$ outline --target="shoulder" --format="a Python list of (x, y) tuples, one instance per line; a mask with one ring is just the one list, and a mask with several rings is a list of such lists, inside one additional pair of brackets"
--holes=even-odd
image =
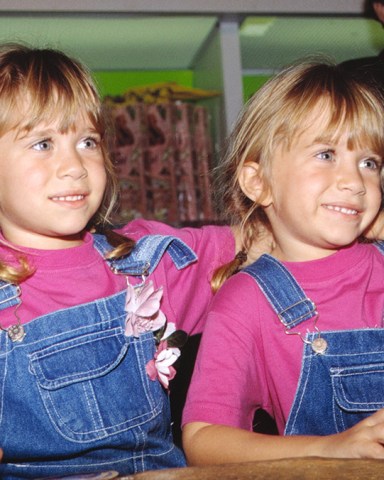
[(239, 272), (228, 279), (218, 291), (214, 297), (210, 310), (218, 313), (223, 314), (232, 320), (236, 318), (241, 323), (255, 322), (256, 318), (264, 315), (267, 304), (264, 296), (255, 280), (249, 275), (242, 272)]
[(360, 255), (355, 261), (357, 264), (359, 259), (361, 263), (366, 263), (366, 268), (370, 268), (367, 265), (372, 264), (374, 268), (383, 268), (381, 267), (384, 263), (384, 241), (377, 241), (379, 242), (367, 243), (363, 243), (358, 245), (358, 252)]

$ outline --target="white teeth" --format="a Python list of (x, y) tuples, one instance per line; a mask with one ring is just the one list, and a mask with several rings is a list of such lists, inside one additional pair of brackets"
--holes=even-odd
[(346, 207), (342, 207), (330, 205), (325, 205), (326, 208), (332, 210), (337, 211), (344, 214), (351, 215), (356, 215), (358, 214), (357, 210), (345, 208)]
[(53, 197), (51, 198), (55, 201), (70, 201), (68, 202), (74, 201), (78, 201), (83, 199), (84, 197), (84, 195), (75, 195), (71, 196), (63, 196)]

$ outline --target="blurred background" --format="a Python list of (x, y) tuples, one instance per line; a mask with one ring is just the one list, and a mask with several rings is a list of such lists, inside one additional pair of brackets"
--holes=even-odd
[(80, 59), (91, 69), (106, 105), (111, 113), (118, 134), (113, 153), (121, 180), (123, 204), (117, 214), (117, 220), (125, 221), (138, 216), (152, 217), (175, 224), (198, 223), (215, 220), (215, 212), (211, 202), (208, 171), (220, 160), (224, 143), (243, 104), (268, 78), (288, 63), (309, 56), (325, 56), (338, 62), (355, 58), (377, 56), (384, 48), (384, 31), (363, 0), (106, 0), (61, 1), (25, 0), (0, 0), (0, 42), (21, 41), (34, 45), (58, 48)]

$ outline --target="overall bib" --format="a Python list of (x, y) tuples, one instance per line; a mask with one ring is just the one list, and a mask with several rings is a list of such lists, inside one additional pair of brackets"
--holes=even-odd
[[(168, 395), (157, 380), (152, 382), (145, 370), (147, 362), (154, 358), (155, 344), (153, 332), (144, 333), (137, 338), (124, 336), (126, 290), (108, 297), (42, 316), (24, 325), (26, 336), (21, 342), (13, 342), (6, 331), (0, 331), (0, 446), (4, 451), (3, 463), (0, 463), (0, 479), (35, 478), (115, 470), (122, 474), (137, 473), (145, 470), (185, 466), (185, 460), (181, 451), (175, 447), (172, 440), (170, 412)], [(168, 253), (179, 270), (196, 260), (195, 254), (180, 239), (155, 235), (141, 238), (128, 258), (108, 262), (116, 273), (141, 276), (153, 272), (164, 253)], [(0, 292), (0, 309), (14, 306), (18, 301), (14, 285), (2, 282)], [(103, 235), (94, 235), (95, 247), (102, 254), (111, 249)]]
[[(285, 429), (284, 435), (329, 435), (346, 430), (384, 406), (384, 328), (368, 328), (343, 331), (312, 332), (305, 334), (301, 373), (294, 400)], [(317, 315), (316, 306), (306, 295), (290, 272), (276, 259), (268, 255), (263, 255), (260, 259), (243, 270), (254, 278), (281, 321), (287, 333), (297, 325)], [(380, 251), (384, 254), (384, 244), (376, 244)]]

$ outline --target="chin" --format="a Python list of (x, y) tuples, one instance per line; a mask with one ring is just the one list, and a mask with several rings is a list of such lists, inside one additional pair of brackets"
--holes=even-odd
[(331, 243), (328, 248), (332, 250), (338, 250), (342, 249), (347, 248), (353, 245), (357, 240), (355, 237), (353, 240), (340, 241), (336, 241)]

